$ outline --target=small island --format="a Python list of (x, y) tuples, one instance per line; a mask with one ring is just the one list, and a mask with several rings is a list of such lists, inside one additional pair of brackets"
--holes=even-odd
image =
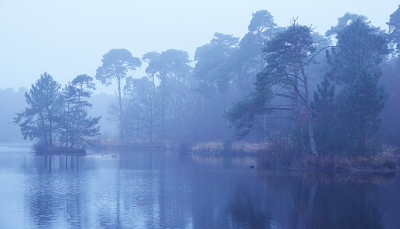
[(94, 117), (88, 116), (88, 110), (93, 105), (84, 99), (91, 98), (92, 92), (95, 88), (92, 77), (85, 74), (79, 75), (70, 82), (62, 89), (59, 83), (55, 81), (51, 75), (45, 72), (32, 86), (31, 90), (25, 93), (26, 101), (28, 105), (23, 112), (17, 113), (13, 121), (20, 126), (21, 132), (25, 140), (38, 140), (33, 146), (34, 152), (38, 155), (86, 155), (85, 146), (91, 145), (95, 142), (94, 137), (98, 136), (100, 131), (99, 121), (102, 116)]

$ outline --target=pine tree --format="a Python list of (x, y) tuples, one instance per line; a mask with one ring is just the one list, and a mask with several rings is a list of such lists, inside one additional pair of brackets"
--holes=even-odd
[(339, 128), (336, 129), (339, 142), (343, 144), (343, 149), (350, 154), (355, 154), (364, 156), (376, 153), (380, 146), (377, 135), (379, 130), (381, 121), (379, 116), (384, 107), (384, 103), (386, 96), (382, 87), (378, 87), (377, 80), (366, 71), (362, 72), (356, 80), (344, 88), (338, 100), (338, 120)]
[[(313, 60), (317, 53), (316, 43), (311, 36), (312, 32), (311, 28), (306, 26), (301, 26), (294, 21), (292, 25), (288, 27), (286, 31), (279, 32), (271, 39), (266, 42), (266, 46), (263, 50), (266, 55), (265, 61), (266, 61), (264, 70), (257, 74), (257, 79), (255, 83), (255, 91), (251, 94), (249, 98), (241, 102), (236, 103), (230, 111), (225, 113), (225, 117), (239, 130), (244, 130), (239, 132), (242, 136), (248, 133), (250, 129), (254, 126), (256, 116), (265, 114), (269, 111), (274, 110), (293, 110), (297, 126), (299, 123), (302, 110), (309, 126), (309, 138), (312, 154), (318, 155), (315, 145), (313, 133), (313, 121), (309, 98), (309, 84), (308, 82), (309, 76), (305, 69)], [(273, 106), (269, 103), (273, 97), (279, 97), (291, 99), (292, 104), (281, 104), (278, 106)], [(273, 91), (274, 86), (281, 88), (283, 92)]]
[(15, 124), (19, 124), (24, 139), (30, 139), (28, 140), (38, 139), (41, 146), (47, 147), (51, 147), (58, 131), (57, 126), (57, 122), (59, 121), (62, 108), (62, 103), (60, 89), (60, 85), (55, 81), (51, 75), (45, 72), (31, 87), (30, 91), (25, 93), (25, 96), (28, 107), (22, 112), (17, 114), (13, 121)]
[(311, 102), (311, 106), (315, 119), (315, 133), (316, 145), (319, 151), (326, 152), (335, 148), (334, 134), (335, 106), (335, 87), (331, 84), (327, 78), (323, 78), (325, 79), (318, 85), (317, 90), (314, 94), (313, 101)]
[(337, 33), (337, 48), (332, 48), (331, 53), (327, 51), (327, 59), (332, 68), (327, 72), (327, 76), (338, 83), (344, 85), (342, 92), (338, 96), (338, 133), (336, 134), (338, 143), (344, 147), (343, 150), (353, 154), (365, 155), (369, 152), (376, 152), (378, 146), (376, 141), (380, 123), (379, 115), (384, 106), (385, 95), (383, 89), (378, 86), (378, 81), (382, 73), (381, 68), (382, 56), (389, 53), (388, 48), (387, 41), (377, 30), (361, 19), (357, 19)]
[(78, 75), (72, 82), (65, 86), (63, 92), (64, 112), (62, 129), (60, 138), (60, 142), (64, 142), (66, 147), (82, 147), (84, 143), (91, 145), (93, 144), (93, 137), (99, 135), (100, 128), (98, 125), (101, 116), (97, 117), (88, 117), (87, 110), (93, 106), (84, 99), (90, 98), (92, 94), (92, 90), (95, 90), (95, 86), (93, 82), (93, 78), (85, 74), (86, 75)]

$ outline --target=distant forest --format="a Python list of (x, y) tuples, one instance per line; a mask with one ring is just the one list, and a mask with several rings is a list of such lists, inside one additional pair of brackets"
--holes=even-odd
[[(400, 141), (400, 60), (398, 56), (400, 49), (400, 7), (390, 17), (388, 31), (372, 25), (366, 16), (348, 13), (338, 19), (338, 23), (323, 34), (316, 33), (312, 26), (302, 25), (294, 18), (289, 27), (280, 27), (274, 23), (273, 17), (266, 9), (254, 13), (244, 37), (240, 38), (216, 32), (209, 42), (196, 49), (194, 60), (190, 60), (187, 51), (171, 49), (161, 52), (148, 52), (140, 58), (125, 49), (113, 49), (104, 55), (93, 79), (98, 83), (115, 88), (116, 95), (95, 94), (87, 100), (94, 105), (88, 111), (91, 116), (102, 116), (99, 125), (102, 138), (117, 138), (123, 143), (146, 142), (170, 142), (174, 144), (189, 142), (232, 141), (236, 139), (252, 142), (268, 142), (288, 144), (299, 150), (320, 154), (338, 151), (360, 154), (375, 153), (385, 144), (397, 145)], [(16, 112), (21, 112), (26, 106), (24, 94), (30, 89), (20, 88), (17, 92), (12, 89), (0, 90), (0, 126), (4, 129), (0, 133), (0, 142), (20, 141), (21, 137), (18, 126), (12, 124)], [(140, 78), (127, 77), (127, 72), (141, 67), (144, 62), (146, 75)]]

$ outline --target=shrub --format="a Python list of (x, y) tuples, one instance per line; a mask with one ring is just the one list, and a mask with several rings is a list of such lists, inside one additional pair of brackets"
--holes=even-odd
[(294, 155), (293, 149), (289, 146), (284, 144), (275, 143), (270, 145), (266, 148), (258, 151), (256, 161), (258, 166), (261, 167), (267, 168), (281, 166), (290, 166), (293, 159)]

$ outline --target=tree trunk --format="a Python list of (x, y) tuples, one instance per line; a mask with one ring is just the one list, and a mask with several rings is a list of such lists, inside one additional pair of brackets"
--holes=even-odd
[(309, 134), (310, 144), (312, 152), (315, 156), (318, 156), (318, 152), (317, 152), (314, 139), (313, 128), (313, 120), (312, 116), (311, 109), (308, 109), (308, 113), (309, 129)]
[(301, 69), (303, 77), (305, 90), (305, 99), (307, 114), (308, 117), (307, 117), (309, 125), (309, 139), (312, 152), (315, 156), (318, 156), (318, 152), (317, 152), (314, 139), (313, 126), (313, 122), (312, 113), (309, 100), (308, 80), (308, 76), (305, 73), (304, 68), (305, 67), (301, 66)]
[(151, 103), (150, 120), (150, 141), (152, 144), (153, 140), (153, 133), (154, 117), (154, 111), (153, 111), (155, 104), (154, 99), (155, 101), (155, 89), (154, 74), (152, 74), (152, 90)]
[(296, 76), (295, 78), (294, 76), (294, 97), (293, 104), (295, 115), (295, 123), (296, 127), (299, 126), (300, 122), (301, 110), (299, 104), (299, 93), (298, 84), (298, 80), (297, 78), (298, 73), (297, 72), (293, 74)]
[(166, 78), (163, 74), (161, 77), (161, 129), (161, 140), (164, 140), (165, 130), (165, 80)]
[(123, 116), (122, 101), (121, 90), (120, 81), (121, 81), (120, 77), (117, 78), (118, 88), (118, 95), (119, 107), (120, 113), (119, 117), (120, 121), (120, 139), (123, 144), (124, 141), (124, 127)]

